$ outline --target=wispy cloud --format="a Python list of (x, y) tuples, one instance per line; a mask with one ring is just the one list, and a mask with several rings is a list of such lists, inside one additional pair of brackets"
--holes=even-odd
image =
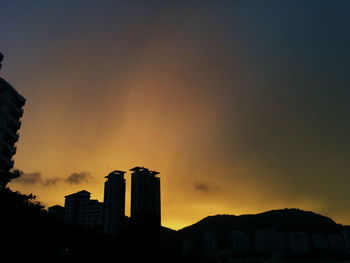
[(44, 179), (42, 177), (42, 173), (40, 172), (35, 172), (33, 173), (23, 173), (22, 176), (16, 179), (15, 180), (16, 183), (29, 185), (40, 184), (41, 184), (45, 186), (55, 185), (55, 184), (62, 179), (58, 178), (54, 178)]
[(81, 172), (79, 173), (73, 173), (66, 178), (65, 181), (67, 183), (72, 184), (70, 185), (85, 183), (90, 183), (93, 179), (92, 174), (91, 176), (90, 172)]
[(63, 182), (72, 185), (76, 185), (84, 183), (89, 183), (93, 181), (93, 177), (90, 172), (86, 172), (74, 173), (70, 174), (66, 179), (57, 177), (48, 178), (44, 179), (41, 172), (35, 172), (33, 173), (25, 173), (20, 177), (14, 180), (15, 183), (26, 185), (35, 185), (39, 184), (45, 186), (52, 186), (62, 181)]
[(34, 184), (41, 183), (42, 181), (42, 174), (40, 172), (37, 172), (33, 173), (23, 173), (22, 176), (14, 180), (18, 183), (23, 184)]
[(209, 183), (201, 182), (198, 182), (194, 183), (194, 190), (199, 192), (206, 193), (204, 194), (212, 193), (214, 191), (218, 190), (218, 188), (216, 186), (208, 184)]
[(47, 186), (54, 185), (58, 182), (61, 181), (61, 178), (49, 178), (51, 179), (46, 179), (43, 183), (43, 185)]

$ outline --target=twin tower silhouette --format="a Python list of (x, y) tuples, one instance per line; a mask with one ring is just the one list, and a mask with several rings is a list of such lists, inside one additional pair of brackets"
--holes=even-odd
[(131, 231), (132, 235), (140, 239), (146, 238), (149, 242), (152, 239), (157, 239), (159, 235), (161, 224), (161, 206), (160, 183), (159, 172), (153, 171), (143, 167), (137, 166), (129, 170), (132, 171), (131, 178), (131, 206), (129, 227), (126, 227), (125, 204), (125, 185), (124, 171), (116, 170), (106, 176), (107, 180), (104, 187), (104, 230), (105, 232), (116, 236), (121, 235), (126, 228), (127, 228)]

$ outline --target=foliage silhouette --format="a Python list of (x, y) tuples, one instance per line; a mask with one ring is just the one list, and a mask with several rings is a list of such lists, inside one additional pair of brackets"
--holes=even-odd
[(23, 175), (23, 172), (19, 170), (8, 171), (6, 170), (0, 169), (0, 189), (4, 189), (6, 188), (8, 183), (13, 179), (19, 178), (19, 177)]

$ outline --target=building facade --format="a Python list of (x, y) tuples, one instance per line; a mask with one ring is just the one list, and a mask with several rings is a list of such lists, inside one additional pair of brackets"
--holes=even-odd
[(346, 230), (347, 231), (343, 231), (344, 241), (347, 249), (350, 250), (350, 231)]
[(135, 167), (129, 170), (133, 172), (131, 176), (131, 219), (139, 220), (140, 219), (151, 220), (152, 223), (158, 226), (162, 225), (161, 224), (160, 184), (160, 178), (156, 176), (160, 173), (155, 171), (150, 171), (149, 169), (141, 167)]
[(91, 228), (98, 228), (102, 226), (103, 210), (103, 203), (102, 203), (97, 200), (89, 200), (88, 205), (87, 218), (87, 222), (86, 227)]
[(125, 172), (117, 170), (112, 172), (106, 176), (107, 180), (104, 187), (104, 216), (103, 223), (105, 232), (110, 234), (115, 235), (121, 234), (124, 228), (125, 224), (125, 181), (124, 176)]
[(53, 205), (55, 206), (48, 207), (48, 214), (54, 216), (62, 218), (64, 218), (64, 209), (65, 211), (64, 207), (63, 207), (59, 205)]
[(160, 188), (160, 178), (156, 176), (160, 173), (154, 171), (150, 171), (149, 169), (142, 167), (135, 167), (129, 170), (132, 171), (131, 180), (131, 214), (130, 221), (132, 241), (136, 251), (140, 251), (142, 253), (153, 253), (159, 244), (160, 236), (161, 219)]
[(346, 249), (346, 245), (344, 237), (342, 233), (331, 233), (333, 234), (329, 234), (328, 236), (330, 247), (332, 250), (337, 251), (342, 251)]
[(212, 232), (208, 232), (204, 234), (203, 239), (203, 251), (206, 258), (216, 258), (218, 254), (219, 250), (218, 241), (218, 237), (216, 233)]
[[(19, 138), (18, 130), (19, 130), (21, 126), (21, 122), (20, 120), (23, 114), (23, 107), (26, 101), (24, 97), (19, 94), (9, 83), (2, 78), (0, 78), (0, 169), (4, 171), (8, 171), (14, 166), (14, 162), (12, 158), (16, 151), (16, 147), (15, 145)], [(3, 57), (0, 52), (0, 64)]]
[(308, 233), (302, 232), (292, 232), (288, 234), (289, 239), (290, 249), (291, 253), (294, 254), (305, 253), (310, 251), (310, 245), (309, 240)]
[(64, 217), (65, 221), (70, 224), (83, 227), (87, 227), (88, 225), (88, 206), (90, 199), (90, 193), (84, 190), (79, 192), (65, 196), (65, 202), (64, 209), (65, 207)]
[(313, 249), (320, 250), (325, 250), (329, 249), (329, 243), (328, 238), (326, 234), (312, 234), (311, 239)]
[(251, 253), (252, 251), (252, 242), (250, 237), (246, 232), (239, 230), (235, 230), (231, 232), (231, 239), (232, 251), (234, 254), (238, 254)]

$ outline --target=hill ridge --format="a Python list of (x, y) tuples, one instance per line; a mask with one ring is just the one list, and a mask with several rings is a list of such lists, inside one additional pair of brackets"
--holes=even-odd
[(269, 228), (284, 231), (310, 231), (314, 232), (333, 231), (342, 225), (336, 223), (334, 220), (328, 217), (317, 213), (296, 208), (285, 208), (283, 209), (276, 209), (254, 214), (247, 214), (237, 215), (223, 214), (211, 215), (204, 218), (193, 224), (178, 230), (178, 232), (183, 233), (195, 231), (218, 231), (230, 228), (233, 230), (245, 230), (249, 231), (260, 229), (267, 229)]

